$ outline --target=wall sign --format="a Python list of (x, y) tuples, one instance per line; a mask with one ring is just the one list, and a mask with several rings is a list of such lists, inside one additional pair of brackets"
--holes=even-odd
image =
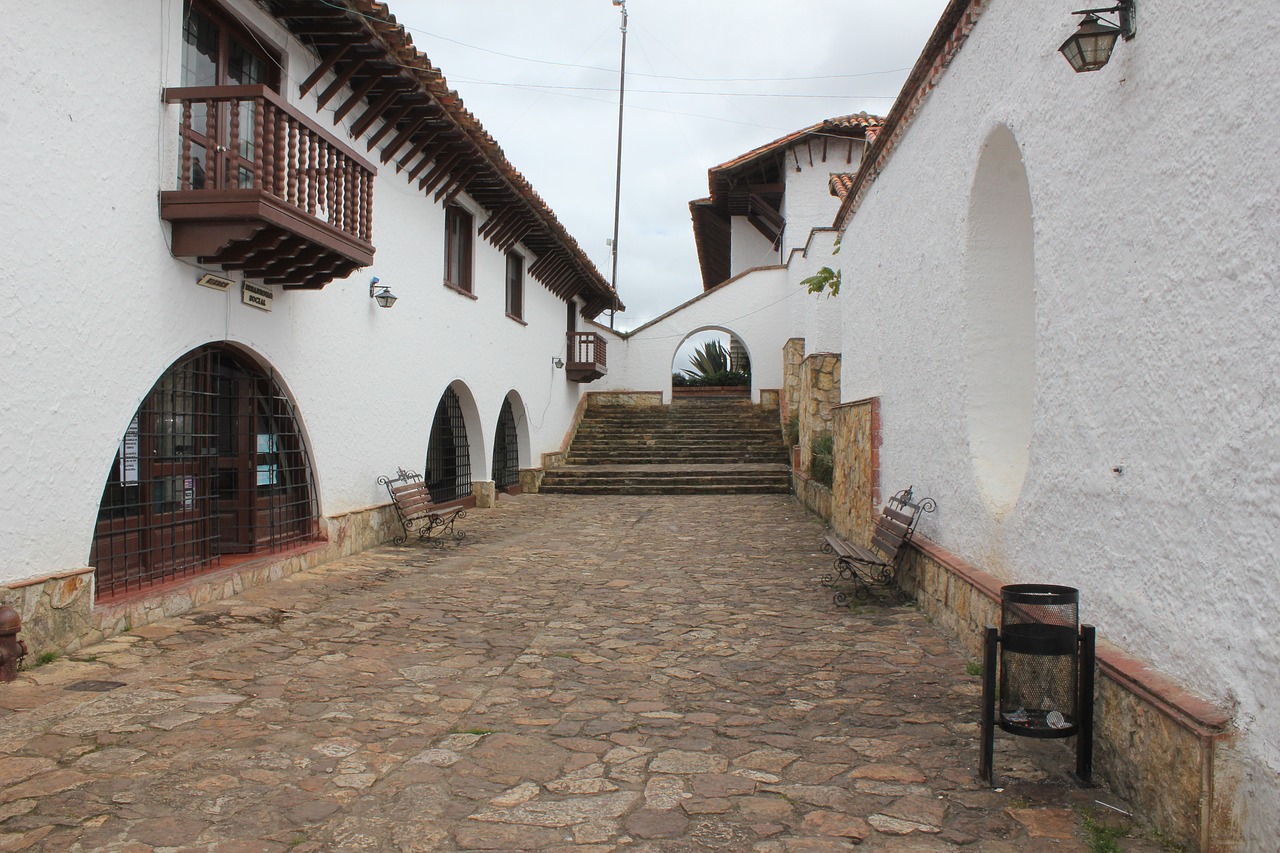
[(271, 311), (273, 295), (270, 289), (244, 282), (242, 286), (242, 303), (265, 311)]
[(221, 291), (225, 291), (235, 283), (231, 279), (211, 274), (204, 274), (197, 280), (197, 284)]

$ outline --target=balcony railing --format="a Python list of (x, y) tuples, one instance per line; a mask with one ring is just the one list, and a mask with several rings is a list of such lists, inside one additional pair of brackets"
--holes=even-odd
[(593, 332), (568, 332), (567, 337), (567, 348), (566, 373), (569, 380), (577, 382), (591, 382), (606, 375), (606, 340), (600, 335)]
[(372, 262), (372, 191), (376, 169), (353, 150), (263, 85), (166, 89), (165, 101), (181, 105), (178, 189), (161, 193), (161, 216), (174, 225), (173, 253), (231, 269), (242, 269), (247, 277), (294, 287), (317, 287)]

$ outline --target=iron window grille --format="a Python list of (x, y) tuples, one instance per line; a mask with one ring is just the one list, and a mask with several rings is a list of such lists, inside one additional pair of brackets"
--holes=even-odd
[(311, 468), (294, 407), (275, 378), (227, 348), (213, 344), (195, 351), (171, 367), (150, 390), (125, 431), (103, 490), (90, 559), (95, 569), (95, 594), (106, 599), (218, 567), (225, 556), (279, 551), (316, 537), (316, 499)]
[(499, 489), (507, 488), (519, 482), (519, 451), (517, 430), (511, 402), (507, 398), (501, 409), (496, 430), (492, 464), (495, 487)]
[(458, 396), (452, 388), (447, 388), (438, 405), (433, 422), (427, 453), (425, 478), (433, 500), (440, 503), (462, 499), (471, 496), (471, 476), (470, 453), (466, 429)]

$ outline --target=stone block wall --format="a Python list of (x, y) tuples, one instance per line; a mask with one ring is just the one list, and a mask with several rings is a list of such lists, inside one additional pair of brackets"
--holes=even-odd
[(783, 362), (783, 386), (780, 401), (780, 418), (784, 427), (791, 417), (800, 411), (800, 401), (801, 366), (804, 359), (805, 342), (804, 338), (792, 338), (784, 345), (782, 354)]
[[(1094, 773), (1139, 809), (1141, 815), (1190, 850), (1209, 851), (1238, 849), (1233, 813), (1236, 762), (1231, 759), (1232, 739), (1230, 715), (1099, 638), (1095, 692)], [(940, 626), (956, 637), (974, 660), (981, 660), (985, 626), (1000, 624), (1000, 580), (919, 535), (905, 551), (898, 576), (902, 588), (914, 595), (918, 606)], [(1071, 768), (1075, 741), (1070, 741), (1071, 751), (1064, 747), (1064, 768)], [(997, 730), (997, 737), (1011, 737)]]
[(834, 440), (835, 469), (833, 478), (831, 523), (834, 531), (845, 540), (869, 546), (875, 518), (881, 505), (879, 459), (880, 433), (878, 397), (836, 406), (832, 408), (832, 428)]
[(840, 355), (833, 353), (814, 353), (803, 359), (800, 372), (798, 408), (799, 416), (799, 443), (801, 447), (801, 470), (808, 472), (811, 459), (811, 441), (816, 434), (832, 431), (832, 411), (839, 404), (840, 386)]
[(42, 578), (32, 579), (0, 589), (0, 603), (13, 607), (21, 616), (22, 626), (19, 636), (27, 643), (29, 651), (27, 666), (42, 652), (55, 651), (63, 652), (74, 651), (87, 644), (84, 638), (92, 633), (93, 569), (87, 567)]

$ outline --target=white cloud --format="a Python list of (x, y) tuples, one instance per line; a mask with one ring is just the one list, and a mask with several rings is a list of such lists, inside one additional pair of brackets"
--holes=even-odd
[[(885, 114), (944, 6), (944, 0), (854, 0), (846, 2), (743, 0), (733, 3), (684, 0), (628, 0), (629, 19), (618, 289), (629, 310), (618, 317), (618, 328), (633, 328), (700, 293), (701, 285), (687, 203), (707, 194), (706, 169), (801, 127), (829, 117), (862, 111)], [(608, 279), (612, 261), (606, 241), (613, 233), (620, 13), (608, 0), (391, 0), (391, 10), (425, 52)]]

